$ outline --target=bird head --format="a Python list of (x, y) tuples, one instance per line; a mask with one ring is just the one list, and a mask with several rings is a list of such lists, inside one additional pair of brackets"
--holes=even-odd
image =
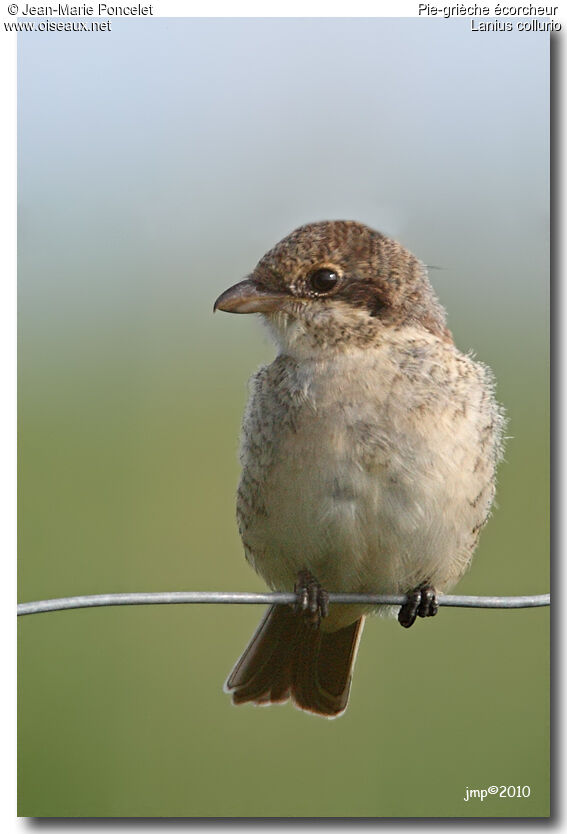
[(444, 339), (452, 338), (445, 324), (445, 313), (435, 296), (424, 265), (397, 242), (362, 224), (352, 221), (325, 221), (302, 226), (283, 239), (261, 259), (249, 277), (222, 293), (215, 302), (214, 309), (237, 313), (261, 313), (277, 341), (286, 349), (309, 353), (318, 349), (361, 347), (380, 340), (385, 328), (420, 327)]

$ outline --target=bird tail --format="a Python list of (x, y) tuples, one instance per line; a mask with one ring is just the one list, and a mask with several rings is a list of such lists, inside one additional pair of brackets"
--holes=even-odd
[(264, 705), (283, 702), (291, 698), (298, 708), (323, 716), (336, 717), (345, 711), (348, 701), (354, 663), (365, 617), (337, 631), (324, 632), (305, 621), (304, 617), (286, 606), (274, 605), (269, 608), (244, 652), (232, 671), (225, 685), (225, 691), (231, 693), (234, 705), (249, 702)]

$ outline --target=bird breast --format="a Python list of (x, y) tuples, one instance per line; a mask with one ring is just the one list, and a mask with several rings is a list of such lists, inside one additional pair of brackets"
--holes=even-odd
[(298, 569), (307, 568), (331, 591), (402, 593), (426, 580), (442, 591), (458, 580), (466, 568), (492, 502), (502, 419), (492, 395), (490, 371), (435, 336), (410, 328), (386, 335), (375, 347), (299, 361), (283, 354), (252, 377), (250, 398), (244, 420), (241, 451), (242, 472), (236, 512), (247, 557), (272, 588), (291, 589)]

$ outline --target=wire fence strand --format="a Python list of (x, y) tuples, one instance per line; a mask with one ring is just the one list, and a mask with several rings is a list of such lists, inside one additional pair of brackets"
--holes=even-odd
[[(178, 592), (123, 593), (76, 596), (27, 602), (18, 604), (17, 609), (18, 616), (70, 609), (125, 605), (186, 604), (292, 604), (298, 602), (297, 594), (281, 592), (269, 593), (186, 591)], [(437, 599), (440, 606), (471, 608), (511, 609), (550, 606), (550, 594), (522, 596), (489, 596), (439, 595)], [(404, 595), (329, 593), (329, 603), (334, 604), (400, 605), (408, 598)]]

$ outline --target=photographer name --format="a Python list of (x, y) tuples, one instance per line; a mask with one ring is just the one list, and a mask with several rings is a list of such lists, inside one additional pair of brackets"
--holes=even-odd
[(56, 17), (79, 16), (95, 16), (100, 17), (123, 16), (151, 16), (154, 14), (153, 5), (108, 5), (100, 2), (97, 6), (83, 5), (59, 4), (55, 6), (33, 6), (26, 4), (19, 10), (19, 14), (25, 16), (39, 16)]

